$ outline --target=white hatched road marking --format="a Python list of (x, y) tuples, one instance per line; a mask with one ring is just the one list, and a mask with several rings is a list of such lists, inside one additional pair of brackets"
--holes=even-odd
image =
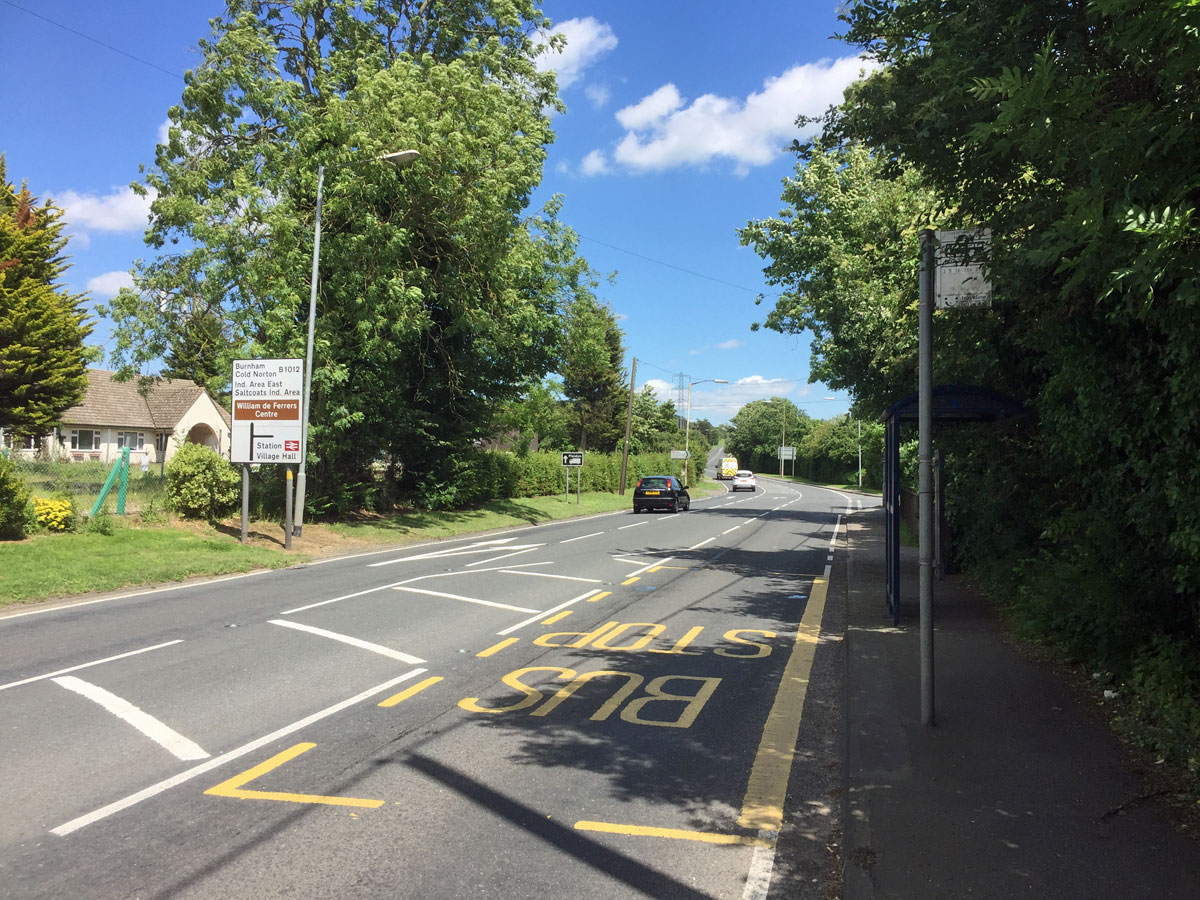
[(38, 681), (48, 679), (71, 672), (108, 662), (117, 660), (180, 643), (183, 640), (175, 640), (163, 643), (71, 667), (43, 675), (32, 677), (0, 686), (0, 690), (11, 688)]
[(276, 619), (268, 621), (270, 623), (324, 637), (414, 665), (422, 664), (426, 661), (406, 653), (346, 635), (311, 626), (289, 621)]
[(54, 677), (55, 683), (92, 701), (130, 725), (174, 755), (178, 759), (186, 761), (206, 759), (211, 755), (195, 743), (125, 699), (103, 688), (73, 676)]
[(532, 613), (539, 612), (532, 609), (449, 593), (428, 590), (403, 586), (396, 586), (394, 590), (449, 599), (517, 612)]

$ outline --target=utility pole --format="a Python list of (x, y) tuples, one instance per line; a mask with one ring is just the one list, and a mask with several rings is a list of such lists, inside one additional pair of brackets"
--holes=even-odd
[(627, 467), (631, 434), (632, 412), (635, 392), (637, 360), (635, 356), (632, 361), (630, 385), (627, 412), (627, 418), (620, 474), (619, 489), (619, 495), (624, 496), (626, 487)]
[(920, 643), (921, 707), (922, 724), (929, 726), (935, 725), (934, 686), (933, 565), (932, 403), (932, 329), (935, 269), (935, 235), (933, 230), (923, 229), (920, 233), (919, 321), (919, 427), (918, 444), (919, 466), (919, 621)]

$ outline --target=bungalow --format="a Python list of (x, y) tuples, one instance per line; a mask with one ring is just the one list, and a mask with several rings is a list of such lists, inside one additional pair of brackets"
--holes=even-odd
[(230, 447), (231, 417), (205, 389), (186, 379), (157, 378), (141, 389), (138, 378), (121, 382), (115, 381), (113, 372), (89, 369), (87, 390), (82, 403), (63, 412), (61, 427), (42, 441), (27, 442), (21, 448), (5, 434), (5, 445), (22, 455), (39, 455), (77, 461), (96, 460), (106, 463), (117, 457), (126, 446), (131, 450), (131, 463), (165, 464), (183, 442), (203, 444), (228, 457)]

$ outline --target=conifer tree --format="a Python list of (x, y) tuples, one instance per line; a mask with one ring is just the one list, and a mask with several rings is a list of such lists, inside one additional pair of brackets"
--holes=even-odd
[(68, 240), (63, 234), (62, 211), (48, 203), (41, 206), (23, 183), (19, 191), (7, 181), (5, 158), (0, 155), (0, 429), (30, 435), (43, 434), (54, 426), (64, 411), (80, 402), (86, 389), (84, 342), (91, 330), (83, 294), (71, 294), (59, 281), (69, 265), (62, 254)]

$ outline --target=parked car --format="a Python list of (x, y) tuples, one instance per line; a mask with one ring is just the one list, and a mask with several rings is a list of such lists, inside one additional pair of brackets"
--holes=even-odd
[(738, 470), (734, 475), (731, 486), (731, 491), (748, 490), (752, 492), (756, 491), (756, 480), (754, 474), (749, 470)]
[(690, 509), (690, 497), (687, 490), (676, 476), (669, 475), (643, 476), (638, 482), (633, 492), (633, 510), (635, 514), (643, 510), (663, 509), (678, 512)]

